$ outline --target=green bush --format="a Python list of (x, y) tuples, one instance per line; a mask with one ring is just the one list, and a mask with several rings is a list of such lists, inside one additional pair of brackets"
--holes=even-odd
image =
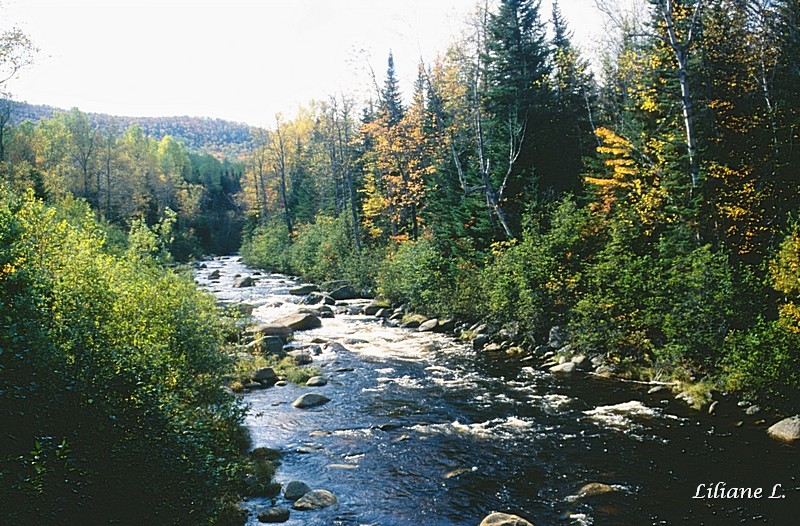
[(722, 357), (721, 348), (736, 313), (736, 295), (733, 270), (726, 255), (707, 246), (692, 248), (692, 243), (678, 234), (664, 235), (650, 244), (617, 239), (607, 244), (598, 255), (596, 263), (585, 270), (586, 291), (576, 304), (570, 326), (577, 343), (585, 348), (606, 352), (617, 358), (669, 369), (693, 368), (703, 371), (713, 371)]
[(0, 523), (27, 524), (57, 520), (71, 524), (209, 524), (237, 495), (241, 475), (240, 454), (248, 442), (242, 427), (244, 408), (220, 387), (230, 364), (221, 349), (221, 335), (213, 298), (198, 291), (190, 279), (164, 269), (138, 251), (135, 257), (120, 257), (105, 253), (102, 231), (87, 215), (82, 221), (62, 220), (57, 212), (30, 197), (18, 198), (0, 188), (0, 429), (7, 430), (0, 438)]
[(281, 272), (286, 273), (290, 272), (288, 257), (291, 242), (286, 225), (283, 221), (273, 220), (264, 225), (260, 225), (244, 238), (240, 251), (243, 262), (250, 266), (274, 272)]
[(774, 410), (786, 413), (795, 412), (800, 404), (800, 357), (796, 351), (800, 346), (800, 334), (787, 329), (780, 321), (760, 321), (751, 329), (732, 332), (725, 343), (725, 357), (723, 370), (726, 375), (726, 385), (728, 389), (741, 393), (744, 397), (753, 401), (757, 400)]
[(583, 268), (590, 258), (592, 246), (589, 214), (569, 197), (555, 204), (546, 215), (542, 225), (535, 225), (524, 232), (521, 240), (512, 244), (504, 243), (496, 245), (492, 258), (483, 270), (481, 278), (487, 297), (487, 303), (484, 311), (490, 320), (499, 324), (510, 322), (519, 322), (524, 330), (544, 335), (550, 326), (565, 322), (577, 298)]
[(452, 287), (452, 280), (449, 274), (451, 264), (442, 254), (432, 239), (423, 238), (415, 242), (409, 241), (400, 243), (393, 252), (389, 252), (379, 269), (377, 279), (379, 295), (393, 303), (408, 303), (412, 309), (433, 314), (439, 314), (448, 311), (449, 298)]
[(356, 250), (351, 235), (350, 228), (345, 217), (335, 218), (319, 214), (313, 223), (300, 225), (292, 239), (288, 234), (285, 223), (273, 222), (255, 229), (252, 234), (246, 237), (242, 246), (241, 255), (245, 263), (252, 266), (299, 276), (307, 280), (321, 283), (334, 280), (344, 280), (358, 288), (374, 288), (377, 263), (382, 259), (383, 252), (379, 249), (363, 249), (360, 253)]

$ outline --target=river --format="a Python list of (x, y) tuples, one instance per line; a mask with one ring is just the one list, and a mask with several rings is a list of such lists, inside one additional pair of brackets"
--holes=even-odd
[[(250, 409), (246, 421), (255, 447), (271, 447), (284, 453), (276, 481), (303, 480), (315, 489), (326, 489), (338, 496), (339, 507), (317, 511), (293, 512), (286, 525), (475, 526), (492, 510), (518, 514), (536, 525), (659, 525), (798, 524), (800, 495), (798, 447), (770, 440), (764, 431), (775, 419), (763, 423), (729, 403), (714, 415), (692, 411), (670, 397), (647, 393), (647, 387), (582, 374), (556, 375), (517, 362), (492, 359), (447, 336), (384, 326), (372, 316), (338, 315), (314, 330), (295, 334), (299, 345), (317, 338), (341, 343), (346, 349), (326, 350), (314, 360), (329, 379), (327, 386), (312, 388), (291, 385), (254, 391), (244, 395)], [(294, 281), (281, 275), (257, 275), (256, 287), (232, 288), (234, 276), (254, 274), (234, 256), (209, 260), (195, 275), (200, 286), (213, 292), (222, 302), (255, 304), (254, 317), (265, 322), (298, 308), (299, 298), (287, 294)], [(762, 489), (761, 499), (692, 498), (699, 492), (707, 498), (708, 485)], [(299, 395), (314, 390), (333, 400), (319, 408), (300, 410), (290, 405)], [(593, 481), (609, 485), (616, 491), (587, 498), (574, 498), (580, 487)], [(246, 505), (255, 510), (268, 504), (268, 499), (250, 499)], [(220, 280), (208, 280), (211, 271), (220, 270)], [(253, 514), (249, 524), (260, 524)]]

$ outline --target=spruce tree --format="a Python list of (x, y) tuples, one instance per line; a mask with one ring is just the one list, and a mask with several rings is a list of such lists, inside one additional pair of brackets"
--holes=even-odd
[(483, 73), (482, 98), (483, 114), (486, 121), (486, 138), (491, 176), (497, 188), (497, 200), (503, 203), (507, 224), (515, 235), (520, 231), (522, 213), (535, 186), (534, 182), (543, 175), (537, 165), (542, 159), (542, 139), (548, 132), (548, 117), (551, 95), (547, 81), (550, 72), (545, 29), (539, 14), (539, 2), (532, 0), (502, 0), (496, 13), (490, 14), (486, 30), (486, 40), (482, 60)]
[(398, 124), (402, 118), (404, 112), (400, 90), (398, 81), (396, 77), (393, 55), (390, 50), (388, 60), (388, 64), (384, 88), (381, 94), (381, 110), (386, 116), (390, 127)]
[(588, 66), (588, 62), (581, 58), (579, 51), (573, 46), (571, 33), (561, 13), (558, 3), (554, 1), (552, 17), (553, 38), (551, 42), (552, 50), (552, 71), (551, 80), (554, 98), (551, 125), (552, 132), (545, 139), (547, 143), (546, 151), (550, 153), (541, 167), (547, 175), (544, 182), (556, 191), (577, 191), (580, 186), (580, 180), (584, 157), (593, 155), (597, 143), (593, 137), (592, 108), (594, 96), (594, 81)]

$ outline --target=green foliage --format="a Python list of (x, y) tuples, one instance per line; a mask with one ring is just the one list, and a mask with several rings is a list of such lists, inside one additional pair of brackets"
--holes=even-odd
[(280, 359), (275, 358), (266, 362), (273, 367), (277, 375), (285, 378), (289, 382), (300, 385), (304, 385), (309, 379), (315, 376), (319, 376), (323, 374), (321, 369), (315, 366), (299, 366), (293, 357), (285, 357)]
[(245, 237), (240, 252), (243, 262), (251, 266), (277, 272), (289, 272), (288, 252), (291, 242), (285, 222), (275, 220), (263, 225), (258, 226), (250, 235)]
[(662, 236), (654, 245), (633, 245), (618, 238), (612, 239), (597, 256), (597, 263), (586, 271), (586, 292), (575, 305), (571, 328), (578, 343), (585, 348), (604, 351), (622, 360), (628, 359), (665, 367), (682, 366), (711, 370), (719, 363), (721, 346), (734, 318), (737, 292), (734, 287), (733, 271), (724, 253), (712, 250), (708, 245), (692, 248), (693, 243), (674, 233)]
[(241, 253), (244, 263), (273, 271), (290, 273), (319, 283), (335, 280), (345, 280), (355, 287), (362, 288), (370, 288), (374, 286), (375, 267), (381, 251), (357, 251), (350, 236), (346, 215), (337, 218), (321, 215), (316, 217), (315, 222), (299, 226), (294, 238), (290, 238), (285, 222), (276, 220), (256, 228), (251, 235), (246, 237), (243, 243)]
[(0, 438), (0, 511), (4, 523), (25, 524), (58, 520), (68, 523), (103, 524), (210, 524), (224, 503), (235, 498), (241, 473), (238, 458), (248, 441), (241, 428), (243, 408), (221, 388), (223, 376), (231, 364), (221, 349), (221, 336), (214, 299), (197, 291), (191, 279), (166, 271), (141, 255), (133, 258), (114, 256), (104, 251), (103, 231), (86, 217), (75, 224), (59, 218), (59, 212), (29, 197), (18, 198), (0, 189), (0, 428), (14, 431)]
[(591, 245), (590, 217), (586, 209), (580, 208), (573, 199), (568, 197), (553, 206), (545, 218), (544, 225), (536, 225), (524, 232), (521, 242), (496, 244), (493, 257), (482, 271), (481, 279), (487, 295), (486, 313), (490, 320), (500, 323), (518, 321), (525, 330), (537, 332), (548, 331), (550, 326), (564, 322), (576, 299), (583, 268), (588, 261)]
[(773, 409), (788, 414), (796, 412), (800, 399), (800, 357), (796, 351), (800, 346), (800, 334), (787, 329), (782, 323), (776, 321), (770, 322), (761, 320), (751, 328), (731, 333), (725, 343), (724, 371), (726, 375), (726, 388), (739, 392), (752, 401), (758, 400)]
[(143, 219), (134, 219), (128, 237), (129, 244), (128, 255), (132, 258), (155, 261), (159, 263), (169, 263), (173, 261), (169, 248), (175, 238), (173, 232), (175, 220), (175, 213), (167, 208), (164, 218), (151, 229)]
[(449, 264), (437, 247), (433, 239), (423, 238), (415, 242), (410, 241), (399, 243), (395, 251), (389, 253), (380, 268), (377, 277), (379, 294), (393, 303), (408, 303), (413, 310), (428, 311), (435, 313), (448, 312), (448, 291), (451, 287), (448, 274)]

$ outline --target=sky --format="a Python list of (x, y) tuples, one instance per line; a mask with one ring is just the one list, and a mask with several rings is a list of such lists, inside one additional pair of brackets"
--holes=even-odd
[[(300, 105), (343, 93), (362, 100), (375, 90), (369, 71), (371, 67), (381, 84), (385, 76), (388, 53), (392, 51), (402, 91), (410, 93), (420, 57), (429, 62), (452, 41), (478, 0), (0, 0), (0, 28), (18, 27), (30, 36), (39, 50), (33, 63), (5, 85), (16, 100), (62, 108), (125, 116), (166, 116), (185, 115), (218, 118), (260, 126), (271, 126), (278, 111), (291, 117)], [(582, 48), (592, 48), (599, 35), (599, 15), (592, 0), (559, 0), (560, 7)], [(542, 0), (542, 17), (549, 19), (550, 0)]]

